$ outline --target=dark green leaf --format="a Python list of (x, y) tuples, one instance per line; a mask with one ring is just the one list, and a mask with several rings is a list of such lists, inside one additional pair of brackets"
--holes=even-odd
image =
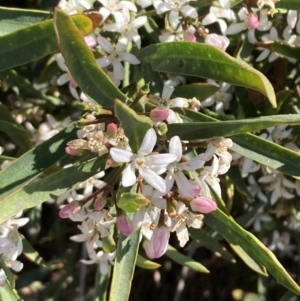
[(18, 30), (29, 26), (39, 22), (43, 21), (51, 16), (50, 12), (44, 11), (33, 10), (23, 9), (14, 8), (0, 7), (0, 36), (2, 36)]
[(279, 0), (281, 1), (277, 1), (275, 7), (278, 8), (283, 8), (293, 10), (298, 10), (299, 12), (300, 8), (300, 2), (297, 0)]
[(116, 116), (119, 120), (124, 130), (126, 136), (129, 140), (130, 147), (135, 154), (140, 147), (143, 140), (147, 131), (152, 128), (152, 124), (149, 118), (141, 115), (137, 115), (135, 111), (130, 108), (125, 104), (118, 100), (115, 100), (115, 106), (114, 108)]
[(168, 129), (168, 137), (173, 137), (171, 136), (177, 135), (183, 140), (187, 140), (204, 139), (211, 138), (216, 136), (221, 137), (229, 137), (243, 133), (250, 132), (258, 131), (269, 127), (276, 126), (284, 124), (291, 125), (300, 125), (300, 116), (296, 114), (288, 114), (284, 115), (279, 115), (263, 117), (244, 119), (240, 120), (216, 122), (201, 122), (169, 124)]
[(241, 86), (259, 91), (270, 99), (269, 100), (273, 107), (276, 107), (276, 99), (273, 87), (265, 76), (245, 62), (238, 60), (230, 56), (226, 53), (210, 45), (200, 43), (184, 42), (171, 42), (169, 43), (157, 44), (146, 47), (141, 50), (139, 57), (142, 62), (151, 63), (153, 70), (163, 72), (193, 76), (208, 78), (226, 82), (236, 85)]
[(44, 267), (46, 267), (46, 264), (44, 260), (43, 259), (26, 239), (23, 235), (21, 235), (22, 239), (23, 247), (23, 252), (22, 252), (25, 256), (28, 259), (33, 262)]
[(67, 142), (76, 138), (76, 130), (72, 124), (70, 126), (40, 145), (26, 153), (7, 168), (4, 171), (0, 172), (0, 200), (12, 193), (21, 186), (23, 186), (42, 173), (48, 168), (65, 156), (65, 149)]
[(54, 17), (56, 33), (60, 49), (65, 59), (66, 64), (72, 76), (84, 93), (91, 97), (95, 102), (105, 107), (113, 107), (114, 99), (117, 98), (125, 103), (126, 97), (115, 85), (98, 65), (91, 50), (88, 47), (82, 36), (79, 32), (72, 20), (67, 14), (56, 8)]
[(19, 297), (19, 296), (16, 290), (11, 288), (7, 280), (6, 283), (4, 287), (0, 287), (0, 300), (5, 301), (22, 301), (23, 299)]
[(199, 263), (195, 261), (189, 257), (180, 253), (174, 248), (172, 246), (168, 245), (168, 247), (166, 253), (167, 256), (176, 262), (193, 270), (197, 272), (204, 273), (210, 273), (210, 271), (205, 267)]
[(278, 42), (274, 42), (269, 45), (271, 51), (274, 52), (281, 54), (288, 57), (297, 59), (298, 61), (300, 58), (300, 47), (295, 45), (291, 45), (283, 43)]
[[(59, 49), (56, 38), (53, 24), (53, 20), (47, 20), (11, 33), (0, 38), (0, 71), (12, 68), (38, 59), (58, 51)], [(91, 19), (84, 15), (73, 15), (72, 19), (83, 35), (87, 35), (93, 31), (92, 23)]]
[(124, 301), (128, 300), (130, 292), (134, 271), (138, 253), (139, 243), (140, 231), (135, 231), (134, 233), (127, 237), (122, 234), (121, 233), (119, 238), (114, 266), (113, 275), (110, 292), (109, 299), (111, 301)]
[(80, 165), (75, 165), (69, 168), (64, 169), (45, 178), (35, 183), (26, 186), (5, 197), (5, 198), (1, 200), (0, 224), (15, 215), (22, 210), (34, 207), (61, 194), (77, 183), (85, 180), (94, 175), (102, 170), (104, 170), (107, 156), (103, 156), (99, 158), (90, 160)]
[(238, 245), (251, 257), (258, 263), (266, 267), (269, 272), (275, 277), (277, 281), (290, 290), (295, 293), (299, 295), (300, 293), (300, 288), (295, 282), (270, 250), (252, 234), (241, 227), (231, 218), (218, 209), (217, 210), (205, 216), (204, 222), (210, 227), (221, 234), (229, 241), (233, 244)]

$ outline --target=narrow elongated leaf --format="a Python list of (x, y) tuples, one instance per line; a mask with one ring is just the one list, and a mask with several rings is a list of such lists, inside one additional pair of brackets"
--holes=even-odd
[(138, 253), (139, 241), (140, 231), (137, 231), (127, 237), (122, 234), (121, 233), (119, 238), (113, 272), (113, 276), (111, 286), (109, 298), (110, 301), (127, 301), (129, 297), (131, 286), (133, 276)]
[(8, 281), (6, 281), (6, 283), (4, 287), (0, 287), (0, 300), (11, 301), (22, 301), (23, 299), (19, 297), (19, 296), (16, 290), (11, 288), (9, 285)]
[(32, 146), (29, 133), (20, 125), (18, 124), (12, 116), (10, 112), (4, 105), (0, 103), (0, 131), (5, 132), (10, 136), (13, 141), (14, 142), (24, 151), (25, 151), (29, 150)]
[[(231, 254), (231, 253), (227, 251), (225, 247), (223, 246), (217, 241), (205, 232), (204, 230), (200, 229), (189, 228), (189, 233), (196, 243), (194, 246), (204, 246), (210, 250), (215, 253), (217, 253), (223, 258), (231, 262), (235, 262), (235, 260)], [(189, 244), (187, 248), (188, 250), (190, 245)]]
[(98, 267), (96, 273), (95, 287), (94, 298), (93, 300), (96, 301), (105, 301), (107, 300), (107, 296), (109, 283), (111, 271), (111, 266), (109, 265), (108, 269), (109, 269), (107, 274), (103, 275), (100, 273), (100, 269)]
[(23, 235), (21, 235), (22, 239), (23, 249), (22, 253), (24, 254), (27, 259), (35, 263), (44, 267), (46, 267), (46, 264), (44, 260), (43, 259), (32, 246), (26, 239)]
[(285, 115), (279, 115), (246, 119), (236, 120), (232, 121), (210, 122), (201, 122), (169, 124), (168, 129), (168, 136), (171, 137), (176, 134), (183, 140), (205, 139), (217, 136), (222, 137), (229, 137), (243, 133), (256, 131), (268, 128), (268, 127), (282, 125), (282, 124), (293, 125), (300, 125), (300, 116), (296, 114), (287, 114)]
[(140, 115), (137, 115), (135, 111), (128, 107), (128, 106), (117, 99), (115, 101), (115, 113), (120, 122), (124, 130), (125, 134), (129, 140), (130, 147), (134, 153), (138, 151), (144, 138), (147, 131), (152, 127), (152, 123), (148, 117)]
[(91, 50), (89, 49), (80, 33), (71, 19), (67, 14), (57, 8), (55, 11), (55, 29), (60, 49), (64, 57), (69, 70), (72, 76), (84, 93), (91, 97), (95, 101), (102, 106), (109, 107), (113, 107), (113, 102), (115, 98), (117, 98), (124, 102), (126, 100), (126, 96), (120, 91), (98, 65)]
[(231, 218), (218, 209), (217, 210), (205, 216), (204, 222), (210, 227), (221, 234), (229, 241), (233, 244), (238, 245), (251, 257), (256, 261), (267, 268), (268, 271), (275, 277), (277, 281), (290, 290), (296, 294), (300, 295), (300, 288), (297, 284), (291, 277), (281, 264), (273, 253), (261, 242), (252, 234), (241, 227)]
[(176, 87), (174, 92), (172, 94), (172, 98), (179, 97), (181, 97), (189, 99), (196, 98), (200, 101), (201, 101), (216, 93), (219, 89), (219, 87), (205, 83), (198, 83), (194, 84), (186, 85)]
[[(267, 140), (254, 135), (249, 133), (245, 133), (237, 135), (231, 137), (232, 141), (234, 142), (231, 148), (234, 151), (257, 162), (290, 175), (298, 177), (300, 176), (300, 165), (293, 162), (299, 162), (300, 158), (299, 154)], [(185, 110), (185, 115), (181, 115), (181, 117), (188, 121), (208, 122), (215, 121), (219, 121), (216, 119), (208, 116), (194, 111), (189, 110)]]
[(76, 138), (76, 131), (73, 125), (70, 126), (40, 145), (26, 153), (7, 168), (0, 173), (0, 200), (12, 193), (21, 186), (23, 186), (42, 173), (48, 168), (65, 156), (65, 147), (68, 142)]
[(176, 262), (193, 270), (197, 272), (204, 273), (210, 273), (210, 272), (206, 267), (195, 261), (189, 257), (180, 253), (174, 248), (172, 246), (168, 245), (168, 247), (166, 253), (167, 256)]
[[(47, 20), (11, 33), (7, 35), (0, 37), (0, 71), (12, 68), (38, 59), (58, 51), (59, 49), (56, 38), (53, 24), (53, 20)], [(84, 15), (73, 15), (72, 19), (83, 35), (87, 35), (93, 31), (93, 28), (91, 19)]]
[(161, 265), (155, 262), (151, 261), (147, 259), (146, 259), (140, 255), (138, 253), (136, 265), (142, 268), (147, 269), (156, 269), (160, 267)]
[(300, 8), (300, 2), (297, 0), (281, 0), (277, 2), (276, 3), (276, 8), (283, 8), (293, 10), (298, 10), (299, 12)]
[(152, 68), (156, 71), (193, 76), (208, 78), (226, 82), (235, 85), (253, 89), (259, 91), (268, 98), (273, 107), (276, 107), (276, 99), (273, 87), (266, 77), (261, 73), (244, 62), (236, 59), (230, 56), (224, 52), (212, 46), (206, 44), (187, 42), (173, 42), (167, 43), (152, 45), (141, 50), (139, 57), (141, 61), (151, 64)]
[(90, 160), (80, 165), (76, 165), (53, 174), (35, 183), (31, 184), (19, 189), (1, 200), (0, 224), (15, 215), (22, 210), (34, 207), (61, 194), (77, 183), (85, 180), (99, 172), (100, 170), (104, 170), (107, 156), (103, 156), (99, 158)]
[(291, 45), (283, 43), (278, 42), (274, 42), (269, 45), (272, 52), (275, 52), (284, 55), (288, 57), (294, 58), (299, 60), (300, 58), (300, 47), (295, 45)]
[(246, 265), (257, 273), (260, 274), (264, 276), (268, 276), (268, 274), (265, 267), (261, 264), (258, 263), (245, 252), (242, 247), (238, 245), (230, 244), (231, 247), (234, 251), (243, 261)]
[(14, 8), (0, 7), (0, 36), (2, 36), (21, 29), (45, 20), (51, 16), (50, 12), (44, 11), (33, 10), (23, 9)]

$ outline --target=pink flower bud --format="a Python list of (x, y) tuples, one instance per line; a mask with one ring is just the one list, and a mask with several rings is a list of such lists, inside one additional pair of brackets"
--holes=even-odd
[(169, 116), (169, 111), (166, 109), (153, 109), (152, 111), (151, 109), (150, 115), (150, 119), (155, 122), (166, 120)]
[(217, 209), (217, 207), (216, 203), (212, 200), (208, 198), (204, 197), (197, 197), (190, 202), (190, 205), (193, 211), (199, 212), (202, 213), (209, 213)]
[(104, 207), (106, 204), (106, 200), (104, 198), (100, 197), (95, 201), (94, 205), (93, 203), (94, 210), (99, 211), (101, 211)]
[(201, 190), (201, 188), (195, 181), (189, 180), (190, 184), (193, 188), (194, 192), (194, 195), (197, 196), (200, 194)]
[(184, 40), (192, 42), (196, 42), (196, 36), (193, 34), (189, 32), (185, 32), (183, 36), (184, 38)]
[(124, 236), (129, 236), (133, 231), (134, 229), (132, 221), (129, 219), (127, 215), (120, 215), (122, 216), (118, 216), (117, 219), (116, 223), (118, 228), (122, 234), (126, 235)]
[(75, 156), (82, 156), (84, 152), (84, 149), (75, 149), (70, 146), (68, 146), (65, 148), (65, 152), (70, 155)]
[(77, 201), (74, 201), (72, 202), (60, 209), (59, 214), (60, 218), (62, 218), (64, 219), (69, 217), (69, 212), (75, 213), (79, 211), (81, 208), (78, 203)]
[(96, 46), (97, 44), (97, 42), (96, 37), (91, 36), (88, 36), (84, 37), (84, 39), (89, 48), (92, 48)]
[(209, 45), (213, 46), (221, 50), (225, 51), (228, 46), (230, 42), (228, 38), (227, 37), (218, 35), (213, 33), (214, 34), (207, 34), (207, 35), (205, 39), (205, 43)]
[(145, 241), (143, 245), (147, 255), (150, 259), (158, 258), (162, 256), (166, 252), (169, 240), (170, 235), (170, 231), (164, 226), (160, 227), (156, 227), (154, 230), (150, 241)]
[(111, 123), (107, 125), (107, 132), (110, 137), (115, 137), (117, 133), (118, 127), (115, 123)]
[(72, 78), (69, 83), (69, 86), (72, 88), (77, 88), (78, 86), (77, 82)]
[(248, 17), (248, 21), (249, 27), (254, 28), (254, 29), (257, 28), (260, 24), (258, 17), (255, 13), (250, 13)]

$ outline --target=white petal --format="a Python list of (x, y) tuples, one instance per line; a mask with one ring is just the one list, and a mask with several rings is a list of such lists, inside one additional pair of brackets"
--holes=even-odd
[(206, 15), (202, 21), (202, 24), (205, 26), (213, 23), (218, 21), (218, 19), (215, 14), (215, 13), (210, 12), (210, 13)]
[(150, 155), (146, 157), (145, 156), (145, 161), (148, 166), (155, 165), (164, 165), (172, 163), (172, 162), (176, 161), (177, 157), (176, 155), (172, 154), (165, 153), (165, 154)]
[(113, 63), (113, 74), (115, 79), (118, 80), (123, 80), (124, 76), (124, 69), (122, 64), (118, 61)]
[(139, 169), (140, 176), (150, 185), (159, 191), (159, 192), (164, 193), (166, 192), (166, 184), (164, 180), (152, 170), (146, 167)]
[(133, 153), (129, 151), (126, 150), (113, 147), (110, 150), (110, 154), (115, 162), (127, 163), (131, 161), (133, 157)]
[(198, 16), (198, 14), (195, 8), (189, 5), (185, 5), (187, 6), (183, 6), (181, 9), (181, 12), (193, 19), (197, 18)]
[(182, 153), (182, 146), (180, 138), (177, 136), (173, 136), (175, 137), (172, 137), (169, 143), (169, 150), (170, 154), (172, 154), (176, 155), (176, 160), (178, 163), (181, 159)]
[(124, 53), (123, 56), (123, 60), (133, 65), (140, 64), (140, 60), (138, 60), (136, 56), (130, 53)]
[(246, 27), (244, 22), (239, 23), (231, 24), (228, 28), (226, 34), (229, 35), (233, 35), (239, 33), (244, 30), (246, 30)]
[(59, 85), (63, 85), (71, 80), (72, 77), (71, 76), (69, 73), (65, 73), (61, 75), (60, 75), (58, 79), (57, 80), (57, 84)]
[(297, 19), (297, 11), (295, 10), (289, 10), (287, 16), (287, 22), (290, 27), (293, 28), (295, 27)]
[(99, 35), (97, 39), (98, 43), (104, 51), (108, 53), (112, 53), (114, 49), (111, 43), (105, 38)]
[(171, 10), (172, 8), (172, 7), (171, 3), (161, 2), (163, 3), (161, 3), (158, 5), (156, 10), (157, 14), (162, 14), (166, 12)]
[(176, 172), (174, 175), (177, 186), (180, 194), (186, 197), (193, 198), (196, 196), (195, 193), (194, 188), (189, 181), (182, 172)]
[(123, 173), (122, 180), (122, 184), (124, 187), (128, 187), (134, 185), (136, 181), (135, 171), (133, 166), (131, 165), (133, 164), (129, 164), (125, 169)]
[(103, 68), (107, 67), (108, 66), (112, 63), (111, 57), (101, 57), (103, 58), (99, 58), (96, 60), (98, 65)]
[(127, 9), (132, 11), (134, 12), (137, 12), (137, 8), (134, 3), (133, 3), (129, 1), (120, 1), (117, 5), (118, 9), (128, 8)]
[(142, 155), (144, 156), (149, 154), (152, 152), (157, 140), (157, 136), (155, 130), (152, 128), (150, 128), (147, 132), (143, 140), (140, 148), (138, 152), (138, 154)]

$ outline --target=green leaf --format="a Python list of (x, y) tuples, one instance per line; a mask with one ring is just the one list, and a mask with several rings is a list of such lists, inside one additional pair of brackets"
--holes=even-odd
[(152, 67), (155, 71), (208, 78), (225, 82), (259, 91), (270, 99), (269, 100), (273, 107), (276, 107), (276, 99), (273, 87), (266, 77), (261, 73), (244, 62), (236, 59), (230, 56), (226, 53), (212, 46), (203, 43), (181, 42), (171, 42), (167, 43), (153, 45), (143, 48), (140, 52), (139, 57), (142, 62), (150, 63)]
[(183, 97), (189, 99), (196, 98), (200, 101), (204, 100), (214, 94), (219, 90), (219, 87), (205, 83), (194, 83), (196, 84), (192, 84), (175, 87), (175, 89), (173, 93), (172, 94), (172, 98), (179, 97)]
[(300, 8), (300, 2), (297, 0), (281, 0), (277, 2), (276, 3), (275, 7), (278, 8), (283, 8), (291, 10), (298, 10), (299, 12)]
[(268, 274), (265, 267), (254, 260), (244, 251), (242, 247), (238, 245), (230, 244), (231, 247), (235, 252), (244, 262), (247, 266), (257, 273), (260, 274), (264, 276), (268, 276)]
[(127, 301), (129, 297), (133, 276), (138, 252), (139, 244), (140, 230), (136, 231), (127, 237), (122, 234), (121, 233), (119, 238), (118, 243), (114, 265), (113, 274), (109, 298), (110, 301)]
[[(235, 263), (236, 261), (233, 257), (231, 253), (227, 251), (227, 249), (216, 241), (214, 238), (207, 234), (204, 230), (200, 229), (189, 228), (189, 233), (194, 240), (193, 242), (195, 242), (194, 246), (201, 247), (199, 246), (204, 246), (208, 249), (217, 254), (223, 258), (231, 262)], [(189, 248), (189, 244), (187, 248), (188, 250)]]
[(266, 109), (265, 113), (262, 114), (267, 116), (272, 115), (276, 115), (281, 109), (281, 108), (283, 105), (289, 98), (294, 92), (291, 90), (282, 90), (276, 93), (277, 104), (278, 104), (277, 108), (272, 108), (270, 107)]
[(22, 210), (34, 207), (52, 198), (61, 194), (77, 183), (85, 180), (102, 170), (104, 170), (107, 156), (102, 156), (102, 157), (84, 162), (80, 165), (75, 165), (69, 168), (64, 169), (45, 178), (35, 183), (31, 184), (19, 189), (1, 200), (0, 224), (15, 215)]
[(122, 194), (121, 194), (120, 198), (119, 198), (117, 203), (118, 207), (122, 209), (127, 212), (135, 212), (140, 208), (144, 206), (148, 205), (149, 201), (143, 194), (131, 192), (127, 192)]
[(143, 140), (147, 131), (152, 127), (152, 123), (148, 117), (140, 115), (137, 115), (135, 111), (128, 107), (127, 105), (116, 99), (114, 108), (116, 116), (120, 122), (124, 130), (126, 136), (129, 140), (130, 147), (135, 154), (140, 147)]
[(72, 76), (84, 93), (91, 97), (95, 102), (105, 107), (113, 107), (114, 98), (117, 98), (124, 102), (127, 98), (115, 85), (98, 65), (91, 50), (87, 46), (82, 36), (69, 16), (65, 13), (57, 8), (56, 8), (54, 17), (55, 23), (55, 28), (59, 46), (62, 53), (65, 59), (66, 64)]
[(266, 267), (269, 272), (275, 277), (277, 281), (290, 290), (296, 294), (300, 295), (300, 287), (299, 287), (280, 263), (272, 252), (261, 242), (252, 234), (241, 227), (231, 218), (218, 209), (211, 213), (206, 215), (204, 221), (207, 225), (222, 235), (229, 241), (234, 245), (238, 245), (251, 257), (258, 263)]
[[(29, 133), (19, 124), (16, 121), (9, 110), (1, 103), (0, 104), (0, 123), (4, 124), (0, 126), (0, 131), (3, 131), (7, 133), (11, 138), (21, 149), (25, 151), (29, 150), (32, 146)], [(5, 126), (9, 128), (5, 129)]]
[[(19, 30), (4, 36), (0, 37), (0, 71), (8, 69), (28, 63), (58, 51), (59, 49), (56, 38), (53, 24), (53, 20), (47, 20)], [(73, 15), (72, 19), (83, 35), (87, 35), (93, 31), (92, 20), (84, 15)]]
[(138, 253), (136, 264), (138, 266), (145, 269), (156, 269), (160, 267), (161, 267), (161, 265), (155, 262), (151, 261), (147, 259), (146, 259), (140, 255)]
[(216, 136), (221, 137), (229, 137), (243, 133), (250, 132), (258, 131), (269, 127), (276, 126), (284, 124), (291, 125), (300, 125), (300, 116), (297, 114), (288, 114), (284, 115), (279, 115), (263, 117), (253, 118), (230, 121), (210, 122), (201, 122), (169, 124), (168, 129), (168, 137), (173, 137), (171, 136), (177, 135), (183, 140), (187, 140), (204, 139), (211, 138)]
[(94, 301), (106, 301), (107, 299), (108, 288), (109, 284), (111, 269), (111, 265), (109, 265), (108, 268), (109, 270), (107, 274), (103, 275), (100, 272), (99, 266), (97, 269), (96, 272), (95, 288), (94, 295)]
[(184, 255), (180, 253), (174, 248), (172, 246), (168, 245), (168, 247), (166, 253), (167, 256), (176, 262), (193, 270), (197, 272), (204, 273), (210, 273), (210, 271), (206, 269), (206, 267), (195, 261), (189, 257)]
[[(236, 135), (231, 137), (232, 141), (234, 142), (231, 150), (235, 151), (240, 154), (266, 166), (276, 169), (284, 173), (288, 174), (292, 176), (300, 176), (300, 166), (294, 163), (300, 161), (300, 155), (297, 153), (260, 137), (247, 133)], [(185, 115), (181, 115), (181, 117), (189, 121), (198, 121), (205, 122), (218, 121), (218, 120), (203, 114), (193, 111), (185, 109)], [(177, 134), (174, 131), (173, 135)]]
[(2, 36), (21, 29), (42, 21), (43, 21), (51, 16), (50, 12), (44, 11), (33, 10), (23, 9), (14, 8), (0, 7), (0, 36)]
[(71, 125), (53, 137), (26, 153), (7, 168), (0, 173), (0, 200), (12, 193), (17, 189), (29, 182), (34, 178), (38, 176), (55, 163), (66, 156), (65, 149), (67, 142), (76, 138), (76, 131), (75, 126)]
[(11, 288), (7, 280), (6, 283), (4, 287), (0, 287), (0, 300), (7, 301), (22, 301), (23, 299), (19, 297), (19, 296), (16, 290)]
[(300, 47), (295, 45), (291, 45), (283, 43), (278, 42), (274, 42), (270, 44), (269, 43), (270, 50), (273, 52), (275, 52), (291, 58), (294, 58), (298, 60), (300, 59)]
[(46, 267), (46, 264), (44, 260), (43, 259), (26, 239), (23, 235), (21, 235), (22, 239), (23, 249), (22, 253), (24, 254), (26, 258), (35, 263), (44, 267)]
[[(15, 287), (15, 280), (14, 275), (12, 271), (6, 264), (3, 259), (0, 258), (0, 268), (3, 269), (7, 277), (7, 282), (12, 289), (16, 288)], [(1, 285), (0, 287), (1, 289)]]

